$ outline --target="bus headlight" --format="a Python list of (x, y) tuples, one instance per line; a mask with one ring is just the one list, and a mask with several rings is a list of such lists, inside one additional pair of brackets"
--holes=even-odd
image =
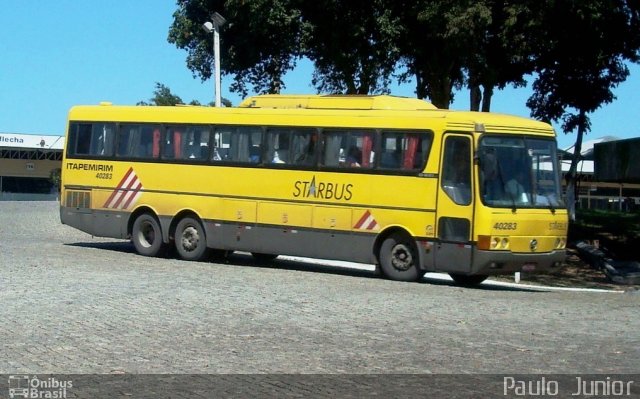
[(509, 248), (509, 240), (507, 237), (493, 236), (483, 235), (479, 235), (477, 243), (478, 249), (483, 250), (503, 250)]

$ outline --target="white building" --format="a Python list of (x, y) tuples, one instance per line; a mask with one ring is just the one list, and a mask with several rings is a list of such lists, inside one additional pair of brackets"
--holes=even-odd
[(52, 174), (61, 168), (62, 153), (64, 146), (64, 136), (52, 135), (33, 135), (9, 133), (0, 133), (0, 200), (48, 200), (57, 198), (58, 189), (53, 185)]
[[(578, 182), (578, 207), (590, 209), (603, 209), (626, 210), (637, 209), (640, 205), (640, 184), (627, 182), (612, 182), (598, 181), (595, 173), (596, 169), (594, 154), (594, 148), (596, 144), (621, 140), (617, 137), (611, 136), (604, 136), (599, 138), (583, 142), (581, 150), (581, 159), (578, 164), (577, 168)], [(561, 151), (562, 155), (561, 164), (563, 175), (569, 171), (571, 162), (573, 157), (574, 145)]]

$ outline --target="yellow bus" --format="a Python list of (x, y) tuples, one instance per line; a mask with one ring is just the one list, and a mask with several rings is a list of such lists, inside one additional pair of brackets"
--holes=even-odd
[(286, 255), (376, 264), (381, 273), (392, 280), (417, 281), (427, 272), (446, 272), (462, 285), (478, 284), (491, 275), (541, 271), (560, 266), (564, 260), (568, 221), (561, 194), (554, 132), (551, 125), (519, 117), (495, 114), (441, 110), (422, 100), (389, 96), (266, 95), (247, 98), (239, 107), (223, 108), (184, 106), (168, 107), (116, 106), (106, 103), (94, 106), (77, 106), (70, 109), (63, 165), (60, 215), (62, 223), (96, 236), (130, 239), (140, 255), (159, 256), (172, 246), (183, 260), (201, 260), (214, 253), (246, 251), (263, 261)]

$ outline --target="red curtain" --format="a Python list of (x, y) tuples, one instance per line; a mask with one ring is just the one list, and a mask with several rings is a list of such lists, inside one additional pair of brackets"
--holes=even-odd
[(419, 142), (419, 138), (416, 136), (407, 135), (405, 139), (406, 139), (406, 149), (404, 153), (403, 165), (403, 169), (410, 169), (408, 170), (414, 169), (415, 165), (415, 157), (417, 149)]
[(182, 136), (180, 131), (174, 131), (173, 134), (174, 157), (176, 159), (181, 159), (182, 157), (181, 144), (181, 140)]
[(361, 163), (362, 167), (370, 167), (370, 163), (372, 146), (372, 138), (370, 135), (366, 134), (363, 137), (362, 157), (362, 161)]
[(159, 158), (160, 154), (160, 142), (161, 138), (160, 131), (159, 129), (155, 129), (153, 132), (153, 136), (152, 153), (153, 158)]

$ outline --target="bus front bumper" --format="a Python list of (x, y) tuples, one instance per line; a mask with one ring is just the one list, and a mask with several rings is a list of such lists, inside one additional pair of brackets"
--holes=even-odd
[(547, 253), (513, 253), (502, 251), (474, 250), (473, 261), (471, 274), (488, 275), (494, 275), (507, 274), (517, 272), (528, 272), (532, 273), (556, 270), (560, 268), (566, 259), (566, 251), (564, 249), (552, 251)]

